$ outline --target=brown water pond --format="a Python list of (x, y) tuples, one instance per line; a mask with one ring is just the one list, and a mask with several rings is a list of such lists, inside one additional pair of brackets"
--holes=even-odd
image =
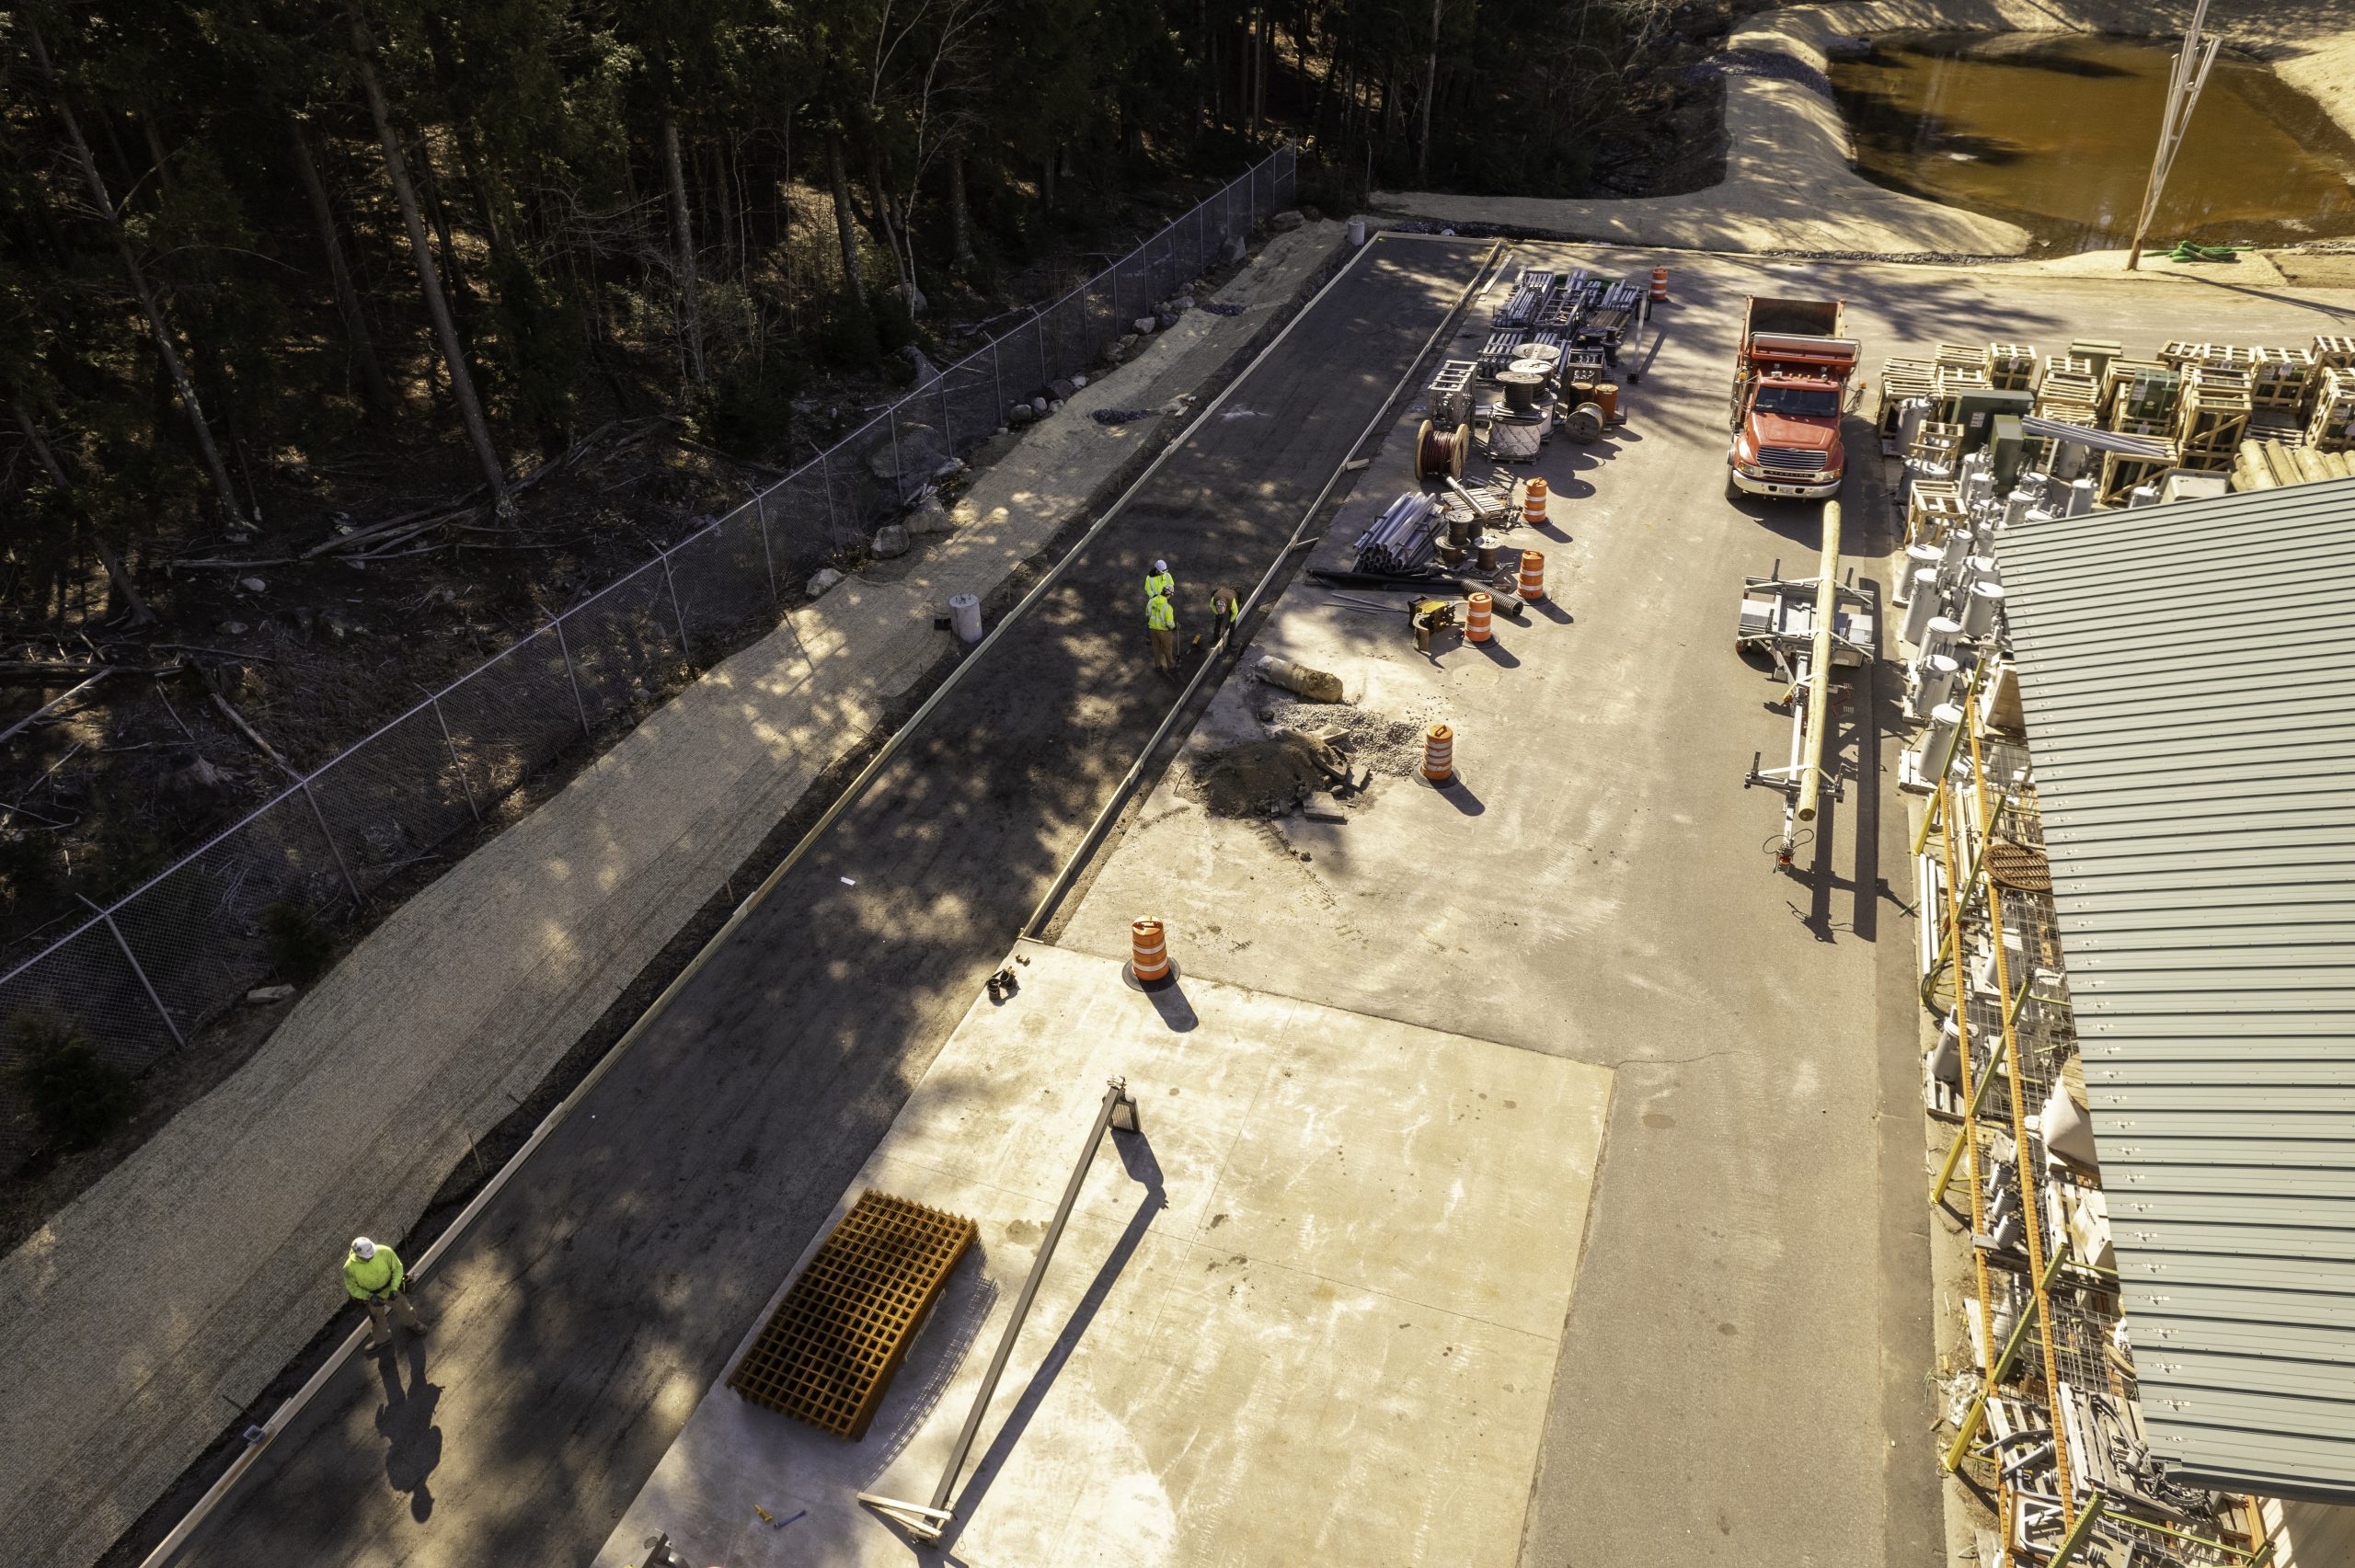
[[(2041, 254), (2124, 247), (2129, 244), (2157, 136), (2174, 41), (2049, 33), (1892, 33), (1875, 38), (1870, 53), (1832, 63), (1832, 84), (1856, 142), (1858, 171), (1879, 185), (2009, 221), (2029, 229)], [(2355, 143), (2313, 99), (2286, 86), (2259, 62), (2220, 53), (2198, 104), (2145, 248), (2175, 243), (2280, 245), (2355, 232)]]

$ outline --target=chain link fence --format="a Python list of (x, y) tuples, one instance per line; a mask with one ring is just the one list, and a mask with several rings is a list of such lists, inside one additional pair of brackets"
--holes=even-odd
[[(477, 824), (495, 803), (606, 720), (645, 707), (779, 618), (787, 595), (818, 566), (907, 507), (955, 456), (997, 432), (1014, 404), (1043, 395), (1048, 383), (1088, 371), (1136, 319), (1210, 269), (1234, 242), (1294, 199), (1297, 154), (1284, 147), (1084, 284), (920, 386), (800, 469), (594, 594), (339, 755), (135, 891), (91, 915), (78, 929), (0, 976), (0, 1069), (18, 1054), (9, 1023), (29, 1013), (75, 1024), (107, 1063), (135, 1073), (185, 1040), (273, 968), (264, 911), (282, 904), (327, 925), (351, 916), (373, 890), (450, 836)], [(0, 1078), (0, 1175), (17, 1170), (37, 1150), (40, 1131), (17, 1090)]]

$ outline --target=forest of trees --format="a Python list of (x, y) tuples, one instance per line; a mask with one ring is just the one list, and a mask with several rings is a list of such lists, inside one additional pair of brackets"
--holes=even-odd
[(860, 373), (951, 307), (985, 315), (1020, 269), (1062, 248), (1125, 248), (1127, 202), (1229, 177), (1282, 136), (1304, 143), (1302, 198), (1338, 206), (1381, 182), (1564, 194), (1582, 188), (1593, 142), (1679, 17), (1672, 0), (485, 0), (460, 6), (409, 0), (20, 0), (0, 12), (0, 596), (17, 627), (146, 620), (140, 583), (193, 540), (247, 539), (309, 467), (339, 452), (397, 451), (417, 487), (475, 488), (491, 513), (518, 475), (601, 419), (664, 412), (708, 443), (748, 457), (781, 452), (812, 376)]

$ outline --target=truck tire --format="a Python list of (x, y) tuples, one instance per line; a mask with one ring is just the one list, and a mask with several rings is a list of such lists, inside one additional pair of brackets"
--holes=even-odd
[(1746, 498), (1746, 493), (1741, 489), (1729, 470), (1725, 486), (1725, 497), (1728, 501), (1739, 504)]

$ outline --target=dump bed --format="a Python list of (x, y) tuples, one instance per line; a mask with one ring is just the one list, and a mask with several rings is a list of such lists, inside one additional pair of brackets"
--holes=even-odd
[(1844, 316), (1844, 302), (1753, 296), (1750, 297), (1742, 335), (1745, 347), (1755, 334), (1779, 334), (1833, 338), (1842, 338)]

